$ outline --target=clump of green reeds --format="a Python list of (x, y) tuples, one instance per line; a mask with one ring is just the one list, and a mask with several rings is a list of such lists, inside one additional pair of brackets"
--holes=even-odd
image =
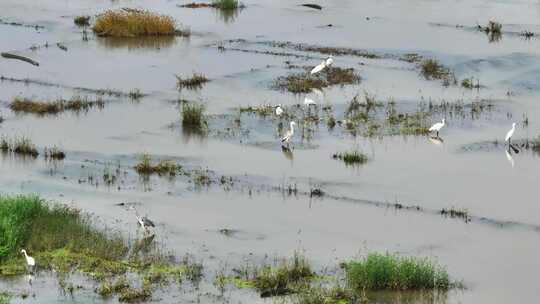
[(0, 196), (0, 229), (2, 236), (0, 243), (0, 260), (19, 254), (19, 249), (24, 248), (33, 253), (63, 249), (78, 253), (90, 253), (96, 257), (108, 259), (120, 259), (126, 252), (126, 245), (121, 239), (113, 235), (109, 236), (102, 232), (98, 231), (92, 227), (89, 219), (77, 210), (67, 206), (59, 205), (52, 205), (37, 196)]
[(268, 266), (264, 267), (257, 272), (253, 280), (253, 286), (258, 290), (262, 297), (266, 297), (289, 294), (293, 292), (299, 288), (308, 286), (310, 281), (315, 277), (315, 275), (309, 263), (304, 256), (296, 253), (292, 259), (283, 261), (278, 266), (274, 267)]
[(185, 103), (182, 107), (182, 127), (195, 130), (202, 130), (205, 124), (204, 111), (204, 106), (200, 104), (194, 103)]
[(31, 113), (40, 115), (53, 114), (57, 114), (66, 111), (76, 111), (74, 112), (87, 111), (93, 107), (104, 108), (104, 102), (100, 97), (95, 100), (90, 100), (86, 97), (74, 96), (68, 100), (61, 99), (53, 101), (37, 101), (29, 98), (15, 97), (9, 106), (11, 110), (17, 113)]
[(90, 24), (90, 19), (91, 17), (87, 15), (83, 15), (79, 16), (76, 16), (74, 19), (74, 23), (78, 26), (89, 26)]
[(139, 162), (135, 167), (135, 169), (139, 174), (148, 175), (153, 174), (174, 176), (178, 174), (181, 170), (181, 166), (172, 161), (168, 160), (160, 160), (157, 164), (153, 164), (152, 157), (146, 153), (141, 155)]
[(176, 28), (175, 20), (170, 16), (160, 14), (144, 10), (126, 9), (121, 9), (117, 10), (110, 10), (97, 16), (92, 30), (100, 36), (121, 37), (134, 37), (141, 36), (164, 35), (176, 35), (181, 34), (188, 35), (190, 32), (182, 31)]
[(346, 152), (333, 154), (332, 158), (341, 160), (347, 165), (352, 165), (363, 164), (367, 162), (368, 161), (368, 157), (364, 154), (359, 151), (355, 150), (354, 151), (350, 151)]
[(23, 136), (10, 139), (3, 135), (0, 139), (0, 151), (3, 153), (12, 153), (23, 156), (38, 157), (39, 153), (36, 147), (29, 138)]
[(406, 257), (401, 257), (396, 255), (372, 253), (366, 257), (358, 261), (352, 261), (345, 264), (347, 284), (351, 289), (359, 292), (369, 290), (419, 290), (434, 289), (447, 290), (453, 286), (446, 270), (436, 263), (426, 258)]
[(205, 83), (209, 81), (207, 77), (202, 74), (195, 73), (190, 77), (183, 78), (180, 76), (176, 75), (177, 81), (177, 87), (180, 89), (184, 88), (191, 89), (200, 89)]
[(273, 86), (275, 88), (288, 91), (294, 93), (308, 93), (315, 89), (320, 89), (335, 85), (355, 84), (361, 82), (361, 77), (353, 71), (355, 70), (351, 68), (327, 67), (320, 73), (312, 75), (308, 73), (298, 73), (285, 76), (279, 77), (274, 81)]
[(450, 78), (451, 74), (450, 70), (446, 67), (441, 64), (435, 59), (425, 59), (420, 63), (421, 73), (427, 80), (437, 79), (438, 80), (445, 80)]
[(66, 155), (65, 152), (64, 152), (57, 147), (55, 146), (51, 148), (45, 148), (44, 151), (44, 155), (45, 159), (50, 160), (61, 160), (65, 159)]
[(212, 4), (212, 7), (225, 10), (231, 10), (241, 8), (242, 6), (239, 2), (238, 0), (213, 0), (211, 6)]

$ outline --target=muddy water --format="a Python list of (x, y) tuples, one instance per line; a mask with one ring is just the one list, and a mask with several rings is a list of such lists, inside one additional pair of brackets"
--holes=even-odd
[[(519, 122), (515, 139), (536, 138), (539, 133), (539, 39), (526, 40), (517, 35), (521, 30), (540, 32), (540, 6), (535, 1), (362, 1), (328, 1), (321, 12), (297, 6), (300, 2), (278, 1), (248, 1), (248, 8), (228, 17), (213, 10), (179, 8), (180, 1), (40, 1), (3, 1), (0, 5), (3, 22), (19, 22), (29, 26), (0, 25), (0, 50), (20, 53), (39, 61), (41, 66), (0, 58), (0, 76), (30, 81), (0, 81), (1, 134), (29, 136), (38, 147), (57, 145), (67, 152), (67, 160), (57, 164), (9, 157), (0, 157), (0, 190), (5, 193), (38, 193), (49, 198), (74, 204), (99, 216), (108, 225), (117, 226), (133, 237), (137, 232), (131, 215), (115, 202), (141, 202), (140, 208), (158, 223), (159, 238), (179, 255), (194, 254), (205, 264), (209, 282), (222, 265), (242, 263), (245, 259), (263, 260), (265, 256), (286, 256), (301, 249), (320, 268), (340, 261), (372, 250), (436, 257), (456, 279), (463, 279), (468, 289), (448, 294), (443, 303), (486, 303), (533, 302), (540, 296), (535, 280), (538, 269), (540, 210), (536, 196), (540, 163), (537, 155), (527, 150), (508, 156), (503, 145), (477, 145), (502, 139), (513, 121)], [(420, 136), (355, 137), (338, 125), (330, 132), (324, 122), (301, 128), (312, 128), (310, 139), (294, 138), (292, 153), (283, 154), (277, 142), (279, 119), (241, 114), (239, 132), (218, 133), (233, 125), (240, 106), (280, 103), (288, 108), (303, 101), (304, 97), (271, 89), (272, 79), (292, 72), (284, 61), (300, 66), (317, 64), (325, 55), (272, 47), (262, 41), (287, 41), (326, 46), (356, 48), (393, 56), (382, 59), (336, 56), (336, 66), (354, 68), (363, 78), (359, 85), (326, 89), (321, 96), (312, 94), (319, 104), (333, 106), (333, 115), (340, 121), (351, 97), (366, 90), (384, 102), (392, 97), (399, 109), (415, 109), (418, 103), (491, 100), (493, 108), (473, 117), (469, 112), (447, 117), (447, 125), (442, 132), (443, 143)], [(149, 8), (172, 15), (194, 34), (189, 38), (129, 40), (105, 40), (89, 34), (87, 42), (71, 21), (74, 15), (99, 13), (107, 8), (126, 7)], [(84, 113), (42, 117), (12, 114), (7, 105), (16, 96), (55, 99), (76, 95), (96, 97), (96, 90), (113, 90), (126, 93), (137, 88), (147, 95), (137, 102), (122, 96), (104, 96), (105, 107)], [(226, 191), (220, 185), (198, 188), (186, 178), (171, 180), (155, 178), (144, 184), (131, 169), (141, 152), (178, 160), (186, 168), (208, 168), (218, 175), (233, 176), (238, 183)], [(415, 65), (395, 59), (410, 52), (439, 59), (461, 79), (472, 76), (480, 80), (481, 90), (469, 90), (422, 79)], [(181, 128), (179, 98), (205, 103), (210, 131), (207, 137), (190, 136)], [(74, 300), (50, 288), (51, 279), (43, 278), (33, 285), (28, 302), (42, 303)], [(192, 292), (165, 292), (159, 295), (165, 301), (189, 300), (198, 297), (204, 302), (221, 302), (204, 293), (218, 293), (209, 283)], [(198, 91), (177, 90), (175, 75), (187, 76), (201, 71), (212, 81)], [(370, 157), (368, 164), (351, 168), (331, 158), (331, 154), (357, 148)], [(91, 175), (99, 176), (117, 166), (126, 172), (119, 185), (94, 185), (79, 181)], [(474, 30), (475, 23), (484, 24), (491, 18), (503, 23), (503, 40), (492, 44), (486, 35)], [(451, 207), (468, 210), (472, 222), (442, 217), (436, 212)], [(254, 293), (229, 290), (229, 296), (234, 302), (255, 303), (261, 301)], [(27, 290), (22, 279), (0, 283), (3, 289)], [(300, 194), (289, 196), (274, 188), (296, 184)], [(303, 194), (318, 186), (328, 195), (315, 199)], [(91, 292), (78, 292), (74, 298), (80, 301), (98, 301)], [(422, 210), (395, 210), (395, 205), (419, 206)], [(273, 56), (260, 52), (287, 52), (300, 56)], [(228, 237), (217, 232), (224, 227), (236, 232)], [(247, 39), (240, 44), (225, 41), (238, 38)], [(433, 114), (433, 123), (446, 115)], [(528, 126), (522, 123), (524, 115), (529, 118)], [(56, 47), (60, 41), (68, 51)]]

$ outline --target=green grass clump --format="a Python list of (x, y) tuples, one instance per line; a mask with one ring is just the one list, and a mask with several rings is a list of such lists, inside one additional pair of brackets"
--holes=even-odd
[(348, 262), (345, 266), (347, 283), (350, 288), (358, 292), (369, 290), (419, 290), (434, 289), (447, 290), (452, 287), (448, 273), (444, 268), (426, 258), (402, 257), (396, 255), (372, 253), (361, 260)]
[(78, 210), (62, 205), (51, 205), (37, 196), (0, 196), (0, 203), (0, 242), (0, 260), (4, 260), (9, 257), (18, 256), (20, 248), (26, 248), (29, 253), (35, 253), (65, 249), (75, 253), (82, 253), (91, 252), (93, 256), (105, 259), (117, 259), (123, 256), (127, 250), (124, 243), (119, 237), (107, 235), (94, 229), (91, 225), (88, 217), (81, 214)]
[(308, 93), (315, 89), (320, 89), (335, 85), (355, 84), (360, 82), (361, 80), (360, 76), (356, 74), (352, 68), (327, 67), (322, 71), (314, 75), (307, 73), (297, 73), (279, 77), (273, 82), (273, 87), (281, 90), (285, 90), (294, 93)]
[(90, 24), (90, 19), (91, 17), (87, 15), (83, 15), (79, 16), (76, 16), (74, 19), (74, 23), (78, 26), (89, 26)]
[(170, 16), (160, 14), (144, 10), (128, 9), (120, 9), (118, 10), (110, 10), (97, 16), (95, 23), (92, 29), (98, 36), (121, 37), (128, 37), (149, 36), (166, 35), (189, 34), (186, 32), (182, 32), (176, 28), (175, 20)]
[(19, 97), (15, 97), (9, 106), (12, 111), (18, 113), (31, 113), (40, 115), (53, 114), (58, 114), (65, 111), (76, 111), (74, 112), (87, 111), (93, 107), (104, 108), (104, 101), (100, 98), (93, 101), (85, 97), (74, 96), (69, 100), (60, 99), (53, 101), (38, 101), (27, 98)]
[(168, 160), (160, 160), (157, 164), (153, 164), (151, 155), (145, 153), (145, 154), (141, 155), (139, 162), (135, 167), (135, 169), (139, 174), (148, 175), (153, 174), (174, 176), (178, 174), (181, 170), (181, 166), (172, 161)]
[(182, 125), (184, 128), (200, 130), (204, 127), (205, 122), (204, 117), (204, 106), (199, 104), (193, 103), (185, 103), (182, 108)]
[(45, 159), (50, 160), (61, 160), (65, 159), (66, 155), (65, 152), (64, 152), (57, 147), (55, 146), (51, 148), (45, 148), (44, 151), (44, 155)]
[(241, 7), (241, 6), (238, 0), (213, 0), (211, 5), (212, 7), (220, 9), (227, 10), (237, 9)]
[(13, 153), (17, 155), (23, 156), (27, 156), (35, 158), (39, 155), (39, 153), (36, 147), (29, 138), (23, 136), (21, 137), (16, 137), (12, 139), (7, 138), (6, 136), (2, 136), (0, 140), (0, 151), (5, 154), (8, 153)]
[(205, 75), (201, 74), (194, 73), (191, 77), (183, 78), (177, 75), (176, 74), (177, 82), (177, 87), (180, 89), (184, 88), (191, 89), (200, 89), (205, 83), (209, 81), (209, 80)]
[(261, 294), (261, 297), (267, 297), (290, 294), (309, 285), (309, 283), (315, 276), (307, 260), (302, 256), (296, 253), (292, 260), (288, 261), (284, 261), (276, 267), (266, 266), (259, 270), (253, 280), (253, 285), (257, 291)]
[(434, 80), (432, 79), (441, 80), (446, 80), (450, 78), (451, 74), (449, 69), (441, 64), (435, 59), (425, 59), (420, 63), (421, 73), (427, 80)]
[(337, 153), (332, 156), (334, 157), (332, 158), (341, 160), (347, 165), (352, 165), (363, 164), (367, 162), (368, 161), (368, 157), (364, 154), (356, 150), (352, 151), (350, 151), (341, 153)]

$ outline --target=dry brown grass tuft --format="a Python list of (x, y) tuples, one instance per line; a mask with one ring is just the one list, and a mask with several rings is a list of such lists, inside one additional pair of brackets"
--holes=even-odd
[(128, 37), (164, 35), (174, 35), (189, 34), (176, 29), (175, 20), (170, 16), (156, 13), (144, 10), (124, 9), (118, 10), (110, 10), (98, 16), (92, 30), (100, 36), (121, 37)]
[(104, 107), (104, 101), (100, 98), (92, 101), (85, 97), (74, 96), (69, 100), (61, 99), (49, 102), (47, 101), (38, 101), (27, 98), (19, 97), (15, 97), (13, 101), (9, 106), (12, 111), (18, 113), (31, 113), (40, 115), (53, 114), (58, 114), (65, 111), (74, 111), (76, 112), (87, 111), (91, 108), (95, 107), (102, 108)]

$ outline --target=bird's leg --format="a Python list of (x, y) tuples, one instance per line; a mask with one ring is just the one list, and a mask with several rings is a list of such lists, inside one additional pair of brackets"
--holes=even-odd
[(436, 133), (437, 138), (439, 138), (439, 131), (437, 131), (437, 135)]

